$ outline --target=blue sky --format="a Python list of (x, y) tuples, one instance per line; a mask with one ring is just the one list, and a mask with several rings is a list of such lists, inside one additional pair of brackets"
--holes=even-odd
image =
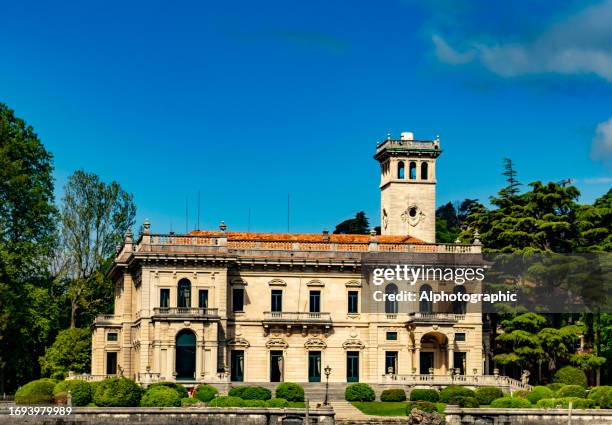
[(374, 225), (379, 223), (378, 166), (372, 157), (377, 141), (404, 131), (413, 131), (418, 139), (440, 136), (444, 152), (438, 162), (438, 204), (470, 197), (485, 201), (505, 183), (501, 175), (502, 157), (513, 158), (521, 181), (575, 179), (585, 202), (590, 202), (612, 187), (612, 25), (612, 2), (385, 1), (316, 1), (302, 2), (159, 2), (2, 2), (0, 98), (32, 125), (54, 157), (58, 196), (67, 177), (78, 167), (117, 181), (136, 198), (139, 222), (149, 217), (155, 232), (185, 231), (185, 198), (189, 199), (189, 228), (195, 227), (197, 191), (201, 191), (200, 228), (214, 228), (224, 219), (231, 230), (247, 230), (249, 208), (251, 212), (251, 231), (287, 231), (287, 194), (291, 192), (291, 231), (320, 232), (364, 209)]

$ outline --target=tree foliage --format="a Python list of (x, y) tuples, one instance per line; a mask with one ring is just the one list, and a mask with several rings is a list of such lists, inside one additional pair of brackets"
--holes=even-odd
[(56, 379), (64, 379), (70, 370), (76, 373), (85, 373), (89, 372), (91, 351), (91, 331), (87, 328), (72, 328), (60, 331), (51, 347), (47, 348), (44, 355), (39, 360), (43, 375)]
[(354, 218), (346, 220), (338, 224), (335, 229), (333, 233), (336, 234), (369, 234), (370, 230), (369, 221), (364, 212), (361, 211), (356, 214)]

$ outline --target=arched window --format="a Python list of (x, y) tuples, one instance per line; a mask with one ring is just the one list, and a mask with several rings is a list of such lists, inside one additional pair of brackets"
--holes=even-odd
[[(398, 288), (395, 284), (391, 283), (385, 287), (385, 313), (390, 314), (394, 314), (398, 313), (398, 301), (395, 300), (395, 296), (398, 292)], [(389, 295), (393, 295), (393, 300), (389, 300)]]
[[(453, 301), (453, 313), (456, 314), (466, 314), (467, 306), (467, 302), (463, 301)], [(467, 292), (464, 287), (463, 285), (456, 285), (453, 291), (454, 294), (466, 294)]]
[(421, 165), (421, 180), (427, 180), (428, 178), (428, 164), (427, 162), (423, 162)]
[(176, 379), (191, 380), (195, 379), (196, 349), (196, 336), (192, 331), (184, 329), (179, 332), (176, 337), (175, 363), (176, 365)]
[(416, 163), (414, 162), (410, 162), (409, 169), (409, 179), (413, 180), (416, 179)]
[[(430, 294), (432, 290), (431, 286), (425, 284), (420, 287), (419, 292), (419, 311), (422, 313), (432, 313), (432, 303)], [(425, 292), (428, 299), (422, 298)]]
[(177, 303), (177, 307), (182, 308), (187, 308), (191, 306), (191, 282), (187, 279), (181, 279), (178, 284), (178, 288), (177, 295), (178, 296)]
[(397, 178), (400, 179), (404, 179), (404, 164), (401, 160), (398, 164), (398, 173)]

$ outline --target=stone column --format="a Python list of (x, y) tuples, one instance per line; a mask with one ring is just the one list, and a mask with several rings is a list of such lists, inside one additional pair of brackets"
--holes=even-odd
[(420, 348), (421, 348), (420, 344), (416, 344), (418, 345), (415, 345), (415, 357), (414, 368), (416, 368), (416, 373), (419, 374), (420, 374)]
[(408, 366), (408, 374), (412, 374), (413, 364), (414, 364), (413, 360), (414, 352), (414, 347), (410, 346), (408, 348), (408, 361), (409, 359)]

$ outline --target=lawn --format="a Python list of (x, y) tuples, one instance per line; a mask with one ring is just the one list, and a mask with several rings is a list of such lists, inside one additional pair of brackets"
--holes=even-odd
[[(406, 408), (407, 402), (375, 402), (351, 402), (355, 407), (365, 414), (369, 415), (384, 416), (406, 416)], [(444, 411), (445, 403), (436, 403), (438, 412), (442, 413)]]

